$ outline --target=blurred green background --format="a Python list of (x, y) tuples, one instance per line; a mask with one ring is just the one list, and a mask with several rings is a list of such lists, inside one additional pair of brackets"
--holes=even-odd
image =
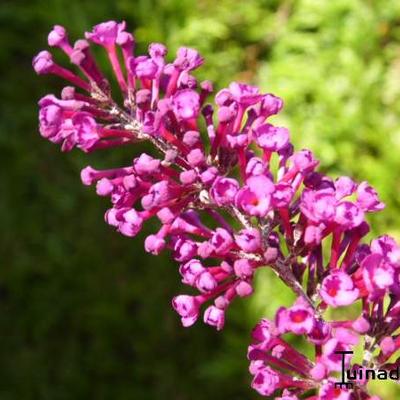
[[(375, 185), (388, 207), (386, 211), (372, 219), (374, 232), (389, 232), (400, 239), (400, 2), (396, 0), (290, 0), (286, 1), (258, 0), (237, 1), (231, 0), (99, 0), (2, 0), (0, 7), (0, 144), (1, 150), (0, 229), (0, 400), (118, 399), (153, 400), (255, 399), (260, 397), (249, 388), (246, 355), (250, 329), (261, 316), (271, 317), (278, 304), (290, 304), (292, 297), (267, 271), (262, 272), (257, 280), (258, 292), (251, 300), (236, 302), (230, 310), (225, 331), (218, 333), (200, 323), (190, 329), (183, 329), (170, 306), (170, 297), (184, 290), (180, 284), (176, 266), (168, 257), (152, 257), (143, 252), (142, 241), (151, 228), (133, 240), (120, 236), (103, 223), (103, 213), (109, 202), (80, 184), (79, 170), (88, 163), (99, 168), (127, 164), (140, 149), (120, 150), (87, 156), (77, 152), (62, 155), (57, 147), (41, 139), (37, 131), (37, 99), (49, 92), (60, 93), (60, 82), (52, 78), (35, 76), (31, 69), (31, 57), (45, 46), (47, 33), (55, 23), (67, 26), (73, 39), (78, 38), (94, 24), (110, 19), (125, 19), (136, 35), (139, 51), (144, 51), (149, 41), (163, 41), (174, 53), (179, 44), (199, 48), (208, 61), (196, 76), (214, 80), (218, 90), (234, 79), (261, 85), (262, 89), (283, 97), (286, 105), (279, 122), (289, 127), (297, 145), (310, 147), (322, 161), (322, 169), (334, 175), (347, 174)], [(386, 382), (377, 387), (385, 399), (398, 398), (400, 391)]]

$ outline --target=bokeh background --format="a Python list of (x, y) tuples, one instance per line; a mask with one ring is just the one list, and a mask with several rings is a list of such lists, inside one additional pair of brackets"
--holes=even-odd
[[(144, 51), (149, 41), (163, 41), (174, 53), (179, 44), (197, 47), (208, 60), (197, 76), (214, 80), (218, 90), (234, 79), (255, 84), (284, 98), (286, 105), (279, 122), (289, 127), (297, 145), (310, 147), (322, 161), (322, 169), (333, 175), (347, 174), (374, 184), (387, 204), (386, 212), (372, 218), (373, 232), (388, 232), (400, 239), (400, 2), (396, 0), (245, 0), (158, 0), (2, 0), (0, 4), (0, 285), (0, 400), (50, 400), (89, 399), (156, 400), (253, 399), (260, 398), (249, 387), (246, 356), (250, 328), (263, 316), (271, 317), (278, 304), (290, 304), (292, 297), (266, 270), (258, 276), (257, 293), (251, 300), (237, 301), (229, 311), (228, 323), (222, 334), (200, 323), (190, 329), (183, 329), (170, 306), (170, 297), (182, 291), (176, 267), (168, 257), (153, 257), (144, 253), (142, 243), (151, 226), (134, 240), (120, 236), (102, 222), (107, 201), (80, 184), (79, 170), (88, 164), (98, 167), (127, 164), (140, 149), (119, 150), (87, 156), (77, 152), (61, 154), (58, 148), (40, 138), (37, 129), (37, 100), (46, 93), (59, 93), (61, 86), (57, 79), (35, 76), (31, 69), (31, 57), (45, 46), (47, 33), (54, 23), (66, 25), (74, 39), (95, 24), (108, 19), (126, 20), (137, 37), (139, 51)], [(385, 382), (376, 387), (385, 399), (397, 399), (400, 395), (398, 387)]]

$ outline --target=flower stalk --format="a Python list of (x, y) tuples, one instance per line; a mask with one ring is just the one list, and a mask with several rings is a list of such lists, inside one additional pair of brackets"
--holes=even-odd
[[(400, 349), (400, 341), (396, 332), (400, 325), (400, 248), (393, 238), (383, 235), (368, 244), (362, 241), (369, 230), (366, 215), (384, 208), (375, 190), (366, 182), (357, 183), (345, 176), (334, 179), (317, 172), (318, 161), (310, 150), (295, 151), (286, 128), (273, 125), (269, 120), (283, 108), (283, 100), (269, 93), (261, 93), (257, 87), (236, 82), (217, 92), (211, 102), (207, 103), (214, 89), (210, 81), (198, 82), (192, 73), (205, 61), (195, 49), (181, 47), (172, 61), (167, 61), (167, 48), (161, 43), (151, 43), (146, 55), (134, 54), (135, 40), (123, 22), (108, 21), (97, 25), (72, 45), (64, 28), (56, 25), (48, 36), (49, 46), (61, 49), (69, 58), (76, 71), (59, 66), (48, 51), (41, 51), (32, 61), (37, 74), (54, 74), (72, 84), (63, 89), (59, 98), (50, 93), (39, 101), (39, 131), (42, 136), (67, 151), (77, 148), (86, 153), (149, 141), (155, 146), (157, 156), (144, 153), (138, 155), (125, 167), (99, 170), (86, 166), (80, 174), (84, 185), (95, 185), (97, 194), (110, 198), (111, 206), (104, 215), (106, 223), (125, 236), (135, 237), (149, 220), (159, 229), (145, 239), (144, 249), (155, 256), (168, 249), (178, 264), (182, 282), (198, 294), (193, 295), (181, 294), (173, 298), (172, 305), (185, 327), (192, 326), (202, 314), (203, 322), (221, 331), (224, 327), (228, 308), (235, 299), (253, 295), (255, 273), (261, 268), (271, 268), (298, 297), (292, 306), (278, 308), (274, 320), (262, 320), (253, 331), (253, 341), (248, 350), (252, 387), (262, 395), (284, 400), (307, 399), (367, 400), (377, 398), (368, 394), (366, 382), (357, 380), (351, 388), (339, 388), (334, 384), (342, 361), (337, 351), (350, 351), (362, 340), (364, 358), (352, 368), (389, 368), (388, 360)], [(98, 66), (90, 50), (91, 46), (100, 46), (106, 51), (122, 103), (116, 101), (110, 83)], [(360, 315), (353, 320), (326, 320), (326, 309), (350, 306), (355, 303), (360, 303)], [(292, 346), (285, 338), (287, 334), (300, 336), (314, 348), (315, 357), (311, 360)]]

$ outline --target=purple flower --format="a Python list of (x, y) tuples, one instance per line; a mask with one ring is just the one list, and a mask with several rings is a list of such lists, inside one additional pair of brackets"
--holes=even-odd
[(283, 208), (288, 207), (292, 200), (294, 195), (294, 191), (291, 185), (285, 182), (280, 182), (275, 185), (275, 190), (272, 195), (272, 203), (274, 207), (279, 208)]
[(145, 250), (150, 253), (154, 255), (159, 255), (164, 249), (166, 245), (166, 244), (165, 240), (161, 237), (156, 236), (158, 235), (150, 235), (146, 238), (145, 243)]
[(262, 319), (254, 328), (252, 332), (252, 336), (256, 341), (261, 342), (267, 343), (270, 341), (271, 337), (271, 331), (273, 328), (273, 326), (270, 321), (266, 319)]
[(235, 292), (236, 292), (238, 296), (243, 297), (247, 297), (253, 294), (253, 289), (252, 285), (248, 282), (243, 280), (244, 281), (240, 281), (235, 288)]
[(216, 327), (218, 331), (223, 329), (225, 321), (225, 314), (224, 310), (222, 310), (214, 306), (210, 306), (205, 310), (204, 315), (204, 322), (209, 325)]
[(36, 55), (33, 60), (33, 67), (36, 73), (40, 75), (50, 73), (54, 65), (53, 59), (51, 54), (47, 51), (42, 51)]
[(329, 305), (333, 307), (345, 306), (353, 303), (358, 298), (359, 294), (359, 290), (355, 287), (351, 277), (344, 272), (340, 271), (334, 271), (323, 280), (321, 285), (320, 294), (323, 300)]
[(71, 51), (71, 47), (68, 42), (68, 38), (65, 27), (58, 25), (53, 26), (53, 30), (49, 33), (48, 38), (48, 45), (52, 47), (59, 47), (66, 50), (66, 52), (70, 52)]
[(133, 53), (133, 49), (135, 44), (135, 40), (132, 34), (129, 33), (121, 30), (119, 30), (115, 43), (120, 46), (121, 46), (123, 54), (124, 57), (128, 59), (131, 54)]
[(315, 159), (313, 153), (309, 150), (304, 149), (302, 150), (297, 152), (293, 154), (292, 159), (294, 165), (298, 171), (303, 172), (308, 172), (312, 170), (318, 165), (319, 161)]
[(198, 290), (203, 293), (207, 293), (211, 292), (216, 289), (218, 283), (216, 279), (214, 277), (209, 271), (205, 270), (205, 271), (201, 272), (196, 278), (195, 284)]
[(276, 127), (270, 124), (265, 124), (258, 127), (255, 131), (256, 141), (259, 146), (264, 149), (270, 151), (279, 151), (287, 145), (289, 141), (289, 131), (285, 128), (280, 127)]
[(152, 59), (159, 65), (163, 65), (164, 63), (164, 57), (167, 55), (168, 51), (167, 47), (161, 43), (151, 43), (149, 46), (149, 54)]
[(365, 211), (373, 212), (382, 210), (386, 205), (380, 201), (377, 193), (374, 188), (371, 187), (368, 183), (364, 181), (358, 185), (357, 192), (357, 204)]
[(236, 180), (232, 178), (218, 177), (214, 182), (210, 190), (210, 194), (216, 204), (220, 206), (225, 205), (229, 205), (233, 203), (236, 195), (239, 189), (239, 184)]
[(220, 105), (220, 109), (229, 106), (233, 101), (233, 97), (231, 91), (228, 89), (224, 88), (217, 93), (215, 97), (215, 102), (219, 107)]
[(220, 255), (224, 255), (229, 252), (230, 248), (231, 249), (234, 242), (232, 237), (231, 235), (226, 229), (222, 228), (217, 228), (213, 235), (212, 236), (210, 244), (212, 245), (214, 250), (216, 254)]
[(135, 58), (130, 59), (130, 68), (132, 73), (139, 78), (143, 78), (152, 79), (155, 77), (158, 70), (158, 66), (151, 58), (142, 56)]
[(258, 251), (261, 247), (261, 236), (260, 231), (254, 228), (247, 228), (249, 229), (244, 229), (238, 232), (235, 236), (235, 241), (238, 246), (244, 251), (249, 253), (253, 253)]
[(174, 246), (174, 251), (173, 256), (176, 261), (182, 262), (187, 261), (194, 257), (197, 253), (197, 244), (193, 241), (189, 239), (178, 238)]
[(168, 201), (172, 195), (172, 191), (170, 183), (166, 180), (155, 183), (151, 186), (147, 195), (143, 196), (141, 201), (142, 207), (146, 210), (166, 205)]
[(86, 32), (85, 35), (86, 38), (94, 43), (107, 47), (114, 45), (118, 36), (119, 32), (123, 31), (125, 28), (125, 22), (118, 23), (115, 21), (107, 21), (94, 26), (92, 32)]
[[(342, 363), (342, 357), (339, 352), (344, 350), (345, 351), (349, 349), (349, 347), (341, 342), (335, 338), (333, 338), (323, 345), (322, 350), (322, 355), (321, 360), (324, 364), (328, 371), (341, 371)], [(348, 367), (350, 363), (349, 356), (345, 358), (345, 366)]]
[(289, 308), (280, 308), (276, 315), (276, 325), (280, 333), (291, 332), (297, 335), (305, 334), (309, 334), (313, 329), (315, 324), (315, 320), (312, 312), (309, 308), (302, 305), (295, 305)]
[(383, 338), (380, 343), (379, 346), (383, 354), (387, 355), (388, 354), (392, 355), (391, 354), (396, 350), (396, 344), (392, 337), (388, 336), (384, 338)]
[(198, 175), (195, 169), (191, 169), (193, 170), (189, 170), (181, 172), (179, 176), (180, 181), (185, 185), (187, 185), (193, 183), (197, 180), (198, 176)]
[(97, 182), (96, 187), (96, 193), (100, 196), (106, 196), (110, 195), (113, 191), (115, 187), (111, 180), (107, 178), (102, 178)]
[(400, 268), (400, 246), (398, 246), (395, 240), (391, 237), (387, 235), (383, 235), (372, 241), (370, 247), (372, 252), (382, 255), (385, 260), (391, 265), (396, 268)]
[(340, 200), (345, 197), (352, 195), (356, 190), (357, 186), (351, 178), (344, 176), (337, 178), (334, 184), (335, 186), (336, 193), (336, 197), (339, 201)]
[(126, 236), (131, 237), (135, 237), (142, 228), (143, 220), (140, 216), (135, 209), (130, 209), (126, 210), (121, 210), (116, 213), (115, 218), (118, 223), (117, 230)]
[(338, 204), (336, 208), (335, 222), (340, 225), (345, 229), (352, 229), (360, 225), (364, 220), (364, 212), (355, 204), (348, 201), (345, 201)]
[(200, 178), (203, 184), (208, 185), (212, 183), (216, 178), (218, 174), (218, 170), (214, 167), (210, 167), (200, 174)]
[(198, 317), (199, 313), (199, 303), (196, 297), (187, 295), (181, 295), (174, 297), (172, 301), (172, 305), (176, 312), (180, 315), (182, 322), (183, 326), (189, 326), (193, 325), (196, 321)]
[(258, 370), (254, 377), (251, 385), (253, 389), (254, 389), (260, 394), (264, 396), (270, 396), (278, 389), (280, 380), (278, 374), (269, 367), (263, 367)]
[(200, 97), (198, 93), (191, 89), (185, 89), (178, 92), (173, 98), (173, 106), (174, 112), (179, 119), (186, 120), (195, 118), (199, 115), (200, 111)]
[(196, 131), (193, 130), (185, 132), (185, 133), (182, 138), (182, 142), (186, 145), (190, 147), (201, 145), (201, 140), (200, 133), (197, 131)]
[[(348, 390), (340, 388), (335, 387), (334, 383), (330, 381), (330, 383), (325, 384), (320, 388), (318, 399), (323, 400), (350, 400), (351, 398), (351, 394)], [(372, 399), (371, 396), (370, 399)]]
[(303, 193), (301, 199), (300, 208), (304, 215), (311, 221), (317, 223), (321, 222), (326, 223), (332, 221), (336, 213), (337, 201), (335, 197), (331, 192), (323, 191), (314, 191), (306, 189)]
[(177, 57), (174, 62), (174, 66), (180, 70), (185, 70), (189, 71), (193, 70), (197, 68), (203, 64), (204, 60), (201, 56), (196, 50), (190, 48), (184, 47), (178, 48)]
[(97, 124), (95, 120), (90, 113), (83, 112), (79, 112), (74, 114), (72, 121), (74, 128), (75, 140), (78, 147), (85, 151), (90, 150), (100, 139)]
[(205, 161), (205, 157), (203, 152), (202, 150), (197, 148), (190, 151), (187, 155), (187, 160), (190, 166), (194, 168), (203, 165)]
[(243, 83), (233, 82), (229, 86), (229, 90), (231, 94), (233, 99), (240, 104), (245, 106), (249, 106), (257, 103), (261, 100), (262, 96), (259, 92), (259, 90), (257, 87), (248, 85)]
[(139, 158), (135, 159), (133, 164), (135, 169), (135, 172), (139, 175), (145, 175), (159, 172), (159, 168), (161, 163), (160, 160), (154, 158), (144, 153), (142, 154), (141, 154)]
[(299, 398), (293, 393), (288, 390), (285, 389), (283, 392), (281, 397), (277, 397), (276, 400), (299, 400)]
[(281, 109), (282, 109), (283, 105), (283, 100), (280, 98), (272, 94), (268, 93), (263, 95), (261, 102), (258, 108), (259, 108), (258, 113), (266, 118), (272, 115), (278, 114)]
[(39, 121), (40, 127), (39, 125), (40, 134), (45, 138), (51, 139), (59, 132), (61, 125), (63, 121), (62, 116), (63, 118), (63, 113), (62, 108), (54, 104), (52, 104), (41, 108), (39, 114)]
[(332, 334), (332, 330), (330, 325), (319, 318), (318, 320), (314, 320), (314, 326), (312, 330), (308, 335), (308, 340), (312, 343), (316, 345), (321, 345), (326, 343), (330, 338)]
[(267, 166), (266, 165), (260, 158), (256, 157), (251, 157), (247, 163), (246, 167), (246, 171), (245, 171), (247, 176), (256, 175), (263, 175), (265, 174), (267, 170)]
[(374, 253), (369, 255), (364, 258), (361, 264), (362, 270), (363, 281), (369, 293), (372, 298), (379, 298), (384, 296), (385, 291), (391, 287), (394, 283), (394, 271), (392, 266), (384, 261), (383, 257), (379, 254)]
[(234, 271), (237, 277), (241, 278), (242, 279), (247, 279), (252, 277), (253, 273), (253, 267), (250, 261), (246, 259), (239, 259), (235, 261), (234, 266)]
[(370, 330), (371, 326), (371, 325), (365, 317), (361, 316), (355, 320), (352, 324), (351, 326), (354, 331), (359, 333), (364, 334), (368, 332)]
[(196, 279), (201, 273), (205, 271), (204, 267), (200, 261), (196, 259), (193, 259), (181, 265), (179, 271), (182, 277), (182, 282), (191, 286), (194, 286), (195, 284)]
[(251, 176), (246, 181), (246, 185), (241, 189), (239, 191), (236, 196), (236, 204), (247, 214), (253, 216), (265, 217), (268, 212), (269, 212), (271, 204), (271, 194), (274, 192), (275, 188), (270, 179), (262, 175), (257, 176)]

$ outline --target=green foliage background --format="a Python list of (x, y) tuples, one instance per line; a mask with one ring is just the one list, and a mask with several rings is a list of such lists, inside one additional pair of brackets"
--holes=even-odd
[[(258, 292), (250, 301), (237, 301), (230, 311), (226, 330), (222, 334), (200, 324), (191, 329), (182, 329), (170, 306), (171, 297), (182, 290), (175, 264), (167, 257), (152, 257), (143, 253), (142, 244), (146, 232), (134, 240), (117, 235), (101, 219), (108, 203), (80, 184), (79, 170), (88, 163), (98, 167), (127, 164), (132, 158), (135, 149), (85, 156), (77, 152), (61, 155), (56, 147), (42, 140), (37, 133), (37, 99), (49, 92), (59, 93), (60, 88), (58, 80), (34, 76), (30, 65), (32, 56), (44, 46), (47, 33), (54, 23), (66, 25), (75, 39), (94, 24), (109, 19), (125, 19), (136, 35), (140, 50), (144, 51), (149, 41), (164, 41), (173, 53), (180, 44), (196, 47), (206, 56), (207, 62), (197, 76), (215, 80), (217, 90), (235, 79), (253, 83), (284, 98), (286, 103), (285, 111), (278, 121), (290, 127), (296, 145), (311, 147), (322, 161), (322, 169), (334, 175), (345, 174), (369, 181), (377, 188), (388, 207), (384, 213), (372, 218), (373, 232), (388, 232), (400, 239), (399, 166), (400, 162), (400, 2), (396, 0), (249, 0), (245, 1), (223, 0), (101, 0), (3, 0), (0, 5), (0, 183), (1, 240), (0, 250), (0, 400), (124, 399), (146, 400), (255, 399), (259, 397), (250, 389), (245, 355), (250, 329), (262, 315), (271, 317), (278, 304), (290, 304), (292, 297), (266, 270), (257, 281)], [(383, 382), (376, 390), (386, 399), (398, 398), (400, 390)]]

